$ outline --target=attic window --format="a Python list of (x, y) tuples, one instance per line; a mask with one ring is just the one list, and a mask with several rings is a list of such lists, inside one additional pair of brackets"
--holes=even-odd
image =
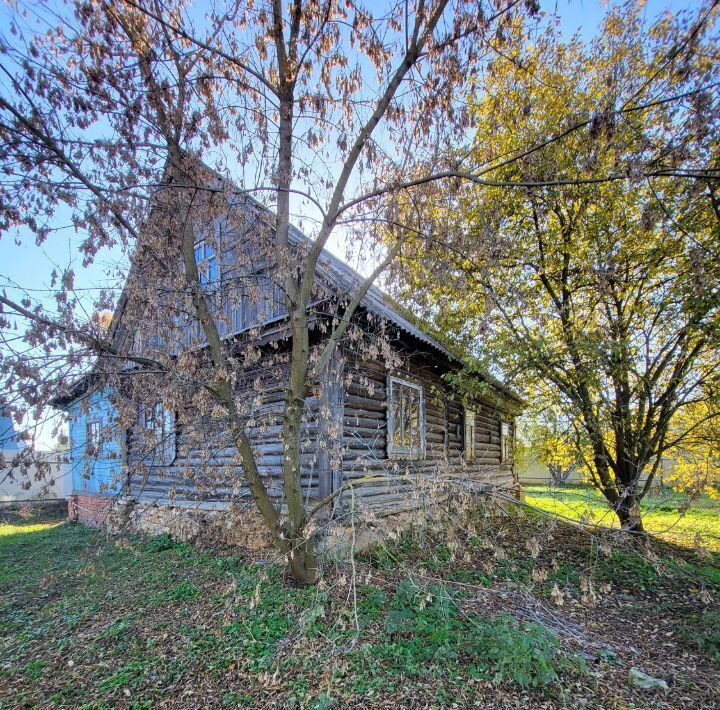
[(473, 410), (466, 409), (464, 415), (464, 453), (466, 460), (471, 461), (474, 457), (475, 451), (476, 429), (476, 416)]
[(391, 376), (388, 380), (388, 425), (387, 440), (388, 456), (395, 458), (423, 458), (425, 453), (425, 432), (424, 395), (422, 386), (411, 383)]
[(217, 283), (219, 274), (216, 255), (211, 245), (201, 240), (195, 247), (195, 260), (198, 267), (199, 277), (201, 285), (205, 286)]
[(147, 434), (151, 448), (147, 455), (145, 462), (149, 465), (155, 466), (170, 465), (176, 457), (176, 441), (175, 413), (167, 409), (159, 402), (153, 405), (141, 406), (141, 423)]

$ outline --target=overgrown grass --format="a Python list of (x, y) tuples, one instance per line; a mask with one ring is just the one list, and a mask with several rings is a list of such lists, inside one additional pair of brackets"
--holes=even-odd
[(279, 567), (247, 561), (242, 557), (197, 550), (166, 537), (112, 539), (77, 525), (10, 527), (0, 539), (0, 704), (102, 707), (119, 703), (157, 703), (172, 697), (178, 686), (206, 685), (227, 704), (264, 704), (268, 693), (310, 707), (337, 699), (361, 703), (381, 693), (393, 693), (401, 684), (425, 682), (431, 677), (437, 686), (437, 699), (447, 700), (475, 680), (520, 687), (553, 686), (561, 673), (583, 671), (582, 660), (562, 652), (554, 633), (536, 624), (521, 623), (508, 614), (493, 619), (460, 610), (461, 595), (446, 585), (404, 581), (393, 591), (372, 583), (357, 586), (357, 605), (350, 604), (344, 581), (304, 589), (287, 584)]
[(545, 627), (536, 623), (522, 624), (506, 613), (490, 620), (478, 614), (460, 612), (459, 592), (443, 584), (423, 584), (413, 580), (405, 580), (398, 587), (390, 603), (385, 625), (388, 636), (367, 649), (374, 662), (381, 662), (393, 672), (404, 672), (411, 675), (425, 674), (429, 672), (460, 679), (464, 669), (471, 677), (499, 682), (511, 681), (521, 687), (547, 685), (557, 680), (559, 669), (585, 670), (584, 660), (577, 656), (563, 656), (560, 652), (557, 637)]
[[(643, 520), (646, 531), (662, 539), (684, 547), (695, 548), (701, 544), (709, 550), (720, 552), (720, 500), (704, 496), (692, 500), (686, 495), (670, 491), (663, 493), (654, 493), (645, 497), (642, 504)], [(593, 486), (565, 485), (554, 487), (533, 485), (525, 487), (527, 502), (543, 510), (578, 520), (615, 527), (619, 526), (617, 518), (601, 494)]]
[(698, 587), (720, 593), (720, 555), (711, 552), (707, 558), (689, 552), (684, 556), (672, 555), (673, 548), (663, 550), (663, 557), (648, 557), (644, 548), (622, 538), (610, 539), (604, 545), (600, 537), (567, 534), (568, 530), (561, 528), (545, 539), (542, 525), (548, 521), (531, 512), (518, 518), (515, 524), (523, 525), (525, 535), (538, 543), (533, 556), (533, 545), (503, 544), (502, 535), (497, 538), (470, 534), (452, 543), (454, 547), (474, 549), (474, 555), (451, 553), (444, 531), (402, 534), (394, 543), (380, 546), (361, 554), (360, 558), (379, 570), (388, 571), (411, 566), (432, 575), (439, 575), (447, 582), (488, 588), (502, 586), (530, 589), (541, 598), (548, 599), (556, 586), (571, 597), (581, 599), (583, 579), (591, 581), (596, 588), (606, 584), (609, 591), (619, 593), (652, 593), (669, 589), (685, 594)]
[[(0, 527), (0, 707), (153, 707), (182, 700), (184, 705), (321, 708), (333, 706), (491, 706), (500, 695), (529, 707), (555, 703), (575, 708), (591, 697), (599, 668), (622, 675), (641, 653), (645, 663), (656, 651), (661, 668), (699, 653), (686, 666), (718, 663), (719, 612), (714, 599), (720, 590), (720, 556), (654, 542), (651, 549), (602, 533), (591, 536), (531, 511), (479, 509), (465, 512), (461, 526), (414, 530), (357, 557), (353, 579), (349, 566), (329, 570), (321, 586), (300, 588), (291, 583), (278, 566), (250, 559), (231, 549), (203, 550), (167, 537), (110, 537), (77, 525), (27, 521)], [(589, 666), (578, 653), (589, 649), (562, 636), (564, 613), (594, 629), (602, 628), (609, 610), (613, 631)], [(701, 678), (681, 666), (682, 691), (698, 687), (696, 702), (701, 707), (717, 675), (705, 665)], [(602, 682), (618, 693), (613, 702), (599, 695), (590, 706), (645, 706), (620, 680)], [(563, 490), (564, 499), (533, 491), (530, 495), (554, 505), (589, 505), (587, 489)], [(613, 645), (617, 623), (625, 629), (620, 645)], [(634, 649), (623, 667), (617, 659), (627, 647)]]

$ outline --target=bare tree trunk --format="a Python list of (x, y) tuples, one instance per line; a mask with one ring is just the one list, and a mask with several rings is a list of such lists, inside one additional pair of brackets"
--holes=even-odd
[(289, 561), (292, 574), (296, 579), (308, 583), (314, 583), (318, 578), (317, 559), (312, 541), (306, 539), (305, 532), (307, 517), (302, 491), (301, 480), (300, 439), (302, 419), (308, 388), (309, 339), (305, 307), (303, 303), (301, 308), (296, 307), (292, 317), (292, 348), (290, 377), (286, 400), (283, 431), (284, 439), (283, 485), (288, 509), (287, 534), (290, 548)]
[(628, 454), (632, 449), (627, 440), (627, 433), (623, 431), (616, 434), (617, 446), (617, 452), (615, 478), (619, 484), (620, 494), (619, 500), (614, 505), (622, 529), (632, 534), (644, 532), (640, 505), (644, 492), (640, 490), (639, 481), (644, 465), (633, 456)]
[(549, 464), (548, 467), (552, 479), (553, 485), (560, 485), (566, 483), (570, 476), (576, 469), (577, 467), (573, 464), (565, 468), (556, 464)]
[[(189, 200), (183, 226), (182, 250), (186, 284), (191, 294), (194, 310), (204, 332), (213, 364), (222, 373), (208, 390), (214, 399), (226, 412), (235, 443), (239, 452), (250, 491), (276, 545), (281, 552), (287, 552), (287, 542), (280, 523), (280, 517), (268, 493), (259, 471), (251, 443), (244, 429), (244, 423), (238, 415), (231, 383), (228, 378), (228, 374), (232, 369), (232, 363), (228, 361), (227, 354), (208, 304), (206, 296), (203, 292), (195, 256), (195, 237), (192, 220), (193, 203)], [(187, 181), (189, 176), (184, 175), (182, 154), (179, 147), (171, 145), (170, 152), (175, 171)]]
[[(300, 447), (301, 425), (308, 390), (309, 342), (307, 311), (309, 293), (299, 285), (295, 270), (291, 269), (284, 279), (292, 337), (289, 380), (286, 395), (283, 426), (283, 491), (288, 514), (284, 532), (290, 570), (294, 578), (303, 583), (316, 583), (319, 577), (317, 559), (313, 541), (306, 538), (307, 514), (303, 498)], [(286, 45), (281, 3), (273, 0), (274, 38), (277, 55), (279, 82), (278, 93), (280, 118), (277, 181), (277, 205), (275, 230), (276, 250), (279, 262), (286, 255), (289, 245), (290, 207), (289, 203), (293, 162), (293, 141), (294, 99), (297, 53), (297, 37), (302, 11), (300, 2), (293, 6), (288, 40)], [(314, 275), (314, 264), (308, 265)]]
[(622, 529), (632, 534), (644, 533), (644, 529), (641, 515), (640, 504), (640, 497), (635, 493), (627, 493), (621, 497), (620, 501), (615, 508), (616, 513), (621, 524)]

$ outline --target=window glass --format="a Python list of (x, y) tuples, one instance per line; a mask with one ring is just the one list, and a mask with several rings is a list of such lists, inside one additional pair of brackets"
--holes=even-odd
[(504, 420), (501, 424), (501, 463), (504, 463), (510, 460), (512, 456), (512, 439), (510, 423)]
[(101, 442), (101, 425), (99, 421), (89, 421), (86, 426), (86, 449), (88, 453), (95, 455), (99, 454)]
[(198, 266), (199, 277), (201, 285), (205, 286), (218, 282), (218, 268), (216, 255), (211, 245), (203, 241), (195, 245), (195, 260)]
[(404, 447), (410, 447), (411, 443), (413, 416), (412, 391), (406, 387), (401, 387), (401, 404), (402, 430), (401, 445)]
[(421, 386), (395, 378), (390, 378), (388, 384), (388, 445), (389, 453), (395, 455), (406, 455), (410, 457), (421, 457), (424, 453), (425, 442), (423, 402), (423, 391)]
[(390, 403), (390, 421), (396, 424), (390, 428), (393, 430), (390, 433), (391, 439), (394, 447), (400, 448), (403, 444), (402, 437), (402, 428), (401, 424), (402, 418), (402, 411), (400, 389), (399, 387), (393, 388)]
[(409, 428), (407, 432), (409, 444), (413, 450), (420, 450), (422, 442), (420, 438), (421, 432), (420, 394), (420, 390), (413, 388), (408, 389), (409, 401)]
[(475, 448), (475, 434), (476, 430), (475, 411), (467, 409), (465, 411), (465, 424), (464, 447), (464, 452), (467, 459), (470, 460), (474, 458)]
[(145, 406), (142, 411), (142, 424), (151, 437), (150, 445), (154, 446), (148, 461), (149, 465), (169, 465), (175, 458), (175, 414), (159, 403), (153, 405)]

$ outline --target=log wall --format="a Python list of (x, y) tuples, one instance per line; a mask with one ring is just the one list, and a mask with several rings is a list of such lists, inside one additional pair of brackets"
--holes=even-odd
[[(474, 458), (468, 461), (463, 453), (464, 417), (462, 403), (453, 398), (440, 374), (440, 366), (424, 356), (404, 358), (404, 365), (389, 372), (384, 361), (361, 358), (350, 352), (345, 352), (342, 474), (345, 482), (371, 478), (379, 479), (360, 483), (342, 497), (341, 508), (366, 508), (380, 514), (389, 514), (412, 508), (427, 506), (431, 500), (446, 493), (450, 484), (466, 488), (486, 484), (506, 487), (514, 484), (512, 462), (501, 462), (501, 421), (511, 422), (510, 433), (514, 434), (511, 415), (503, 413), (491, 404), (478, 401), (473, 404), (476, 415), (476, 432)], [(422, 386), (424, 395), (425, 437), (425, 455), (418, 458), (389, 458), (387, 452), (388, 411), (387, 404), (387, 382), (390, 375)]]
[[(390, 371), (384, 360), (363, 358), (348, 350), (334, 358), (326, 376), (310, 389), (302, 431), (302, 483), (307, 501), (319, 500), (349, 482), (356, 482), (339, 496), (334, 506), (339, 515), (352, 509), (388, 514), (429, 505), (451, 485), (466, 488), (483, 484), (510, 486), (513, 482), (512, 462), (501, 462), (501, 422), (513, 420), (488, 402), (475, 401), (476, 425), (474, 458), (468, 461), (463, 453), (464, 419), (462, 403), (453, 398), (441, 376), (441, 365), (427, 356), (403, 358), (403, 365)], [(191, 409), (179, 415), (175, 432), (175, 454), (172, 462), (164, 466), (160, 449), (138, 425), (128, 432), (129, 491), (131, 496), (173, 501), (224, 502), (250, 498), (239, 457), (222, 420), (194, 417)], [(282, 419), (289, 366), (261, 364), (239, 375), (236, 396), (253, 414), (248, 430), (264, 481), (272, 496), (282, 497)], [(424, 395), (425, 454), (419, 458), (387, 457), (387, 382), (390, 375), (422, 386)]]
[[(239, 455), (224, 420), (200, 417), (190, 408), (178, 415), (175, 430), (174, 459), (166, 464), (163, 460), (163, 450), (139, 424), (128, 431), (127, 438), (130, 495), (137, 497), (208, 502), (236, 501), (250, 497)], [(236, 393), (239, 409), (251, 416), (246, 429), (252, 443), (259, 469), (269, 493), (279, 498), (282, 492), (282, 422), (288, 366), (262, 364), (239, 374)], [(321, 407), (319, 392), (314, 388), (307, 400), (305, 416), (301, 430), (303, 490), (309, 501), (319, 496), (318, 417)]]

